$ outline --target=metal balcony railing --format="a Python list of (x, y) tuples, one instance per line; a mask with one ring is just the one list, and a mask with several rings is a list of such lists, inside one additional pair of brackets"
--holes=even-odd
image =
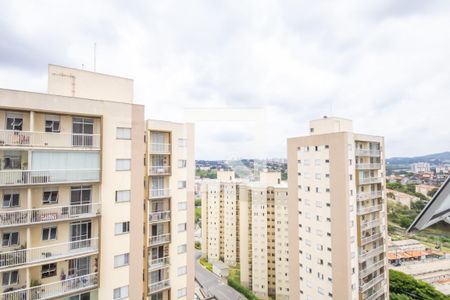
[(373, 264), (369, 265), (364, 269), (360, 269), (359, 271), (359, 275), (361, 279), (373, 272), (382, 267), (385, 266), (386, 263), (384, 259)]
[(171, 150), (171, 144), (165, 143), (150, 143), (150, 153), (153, 154), (170, 154)]
[(100, 134), (87, 134), (65, 133), (36, 132), (24, 131), (0, 130), (0, 146), (20, 146), (44, 148), (77, 148), (100, 149)]
[(85, 275), (79, 276), (60, 281), (28, 288), (11, 291), (6, 293), (0, 294), (0, 299), (5, 300), (17, 300), (30, 299), (37, 300), (52, 299), (61, 297), (78, 292), (86, 291), (92, 289), (97, 288), (98, 282), (98, 277), (97, 273), (92, 273)]
[(381, 221), (379, 220), (371, 220), (373, 221), (369, 221), (363, 222), (361, 224), (361, 230), (367, 230), (375, 227), (380, 225), (381, 223)]
[(361, 245), (365, 245), (369, 243), (379, 239), (382, 238), (382, 234), (380, 233), (376, 233), (367, 237), (362, 237), (361, 240)]
[(384, 247), (383, 245), (369, 251), (363, 253), (362, 251), (360, 255), (359, 256), (359, 262), (362, 262), (367, 259), (380, 254), (384, 252)]
[(385, 273), (381, 274), (376, 277), (366, 282), (365, 282), (362, 280), (360, 280), (360, 291), (363, 292), (367, 290), (369, 288), (384, 280), (385, 278)]
[(150, 175), (163, 175), (170, 174), (171, 170), (171, 167), (169, 166), (150, 166), (150, 171), (149, 169)]
[(47, 207), (38, 208), (22, 210), (8, 211), (0, 211), (0, 228), (39, 223), (54, 222), (63, 220), (67, 220), (92, 216), (96, 216), (101, 214), (101, 203), (90, 203), (88, 204), (74, 205), (51, 207), (47, 208)]
[(170, 280), (168, 279), (157, 282), (151, 283), (149, 285), (149, 293), (152, 294), (170, 288)]
[(362, 207), (363, 206), (358, 207), (357, 212), (360, 215), (371, 213), (373, 212), (382, 210), (382, 205), (378, 204), (374, 205), (373, 205)]
[(163, 198), (170, 197), (170, 189), (150, 189), (150, 199)]
[(356, 149), (355, 153), (357, 157), (358, 156), (380, 156), (380, 150), (370, 149)]
[(149, 263), (149, 270), (151, 271), (167, 267), (170, 265), (170, 259), (167, 255), (167, 257), (164, 257), (150, 260)]
[(366, 178), (360, 177), (359, 180), (359, 184), (375, 184), (384, 182), (382, 177), (364, 177)]
[(377, 170), (381, 168), (381, 164), (379, 163), (357, 163), (356, 165), (356, 169), (361, 170)]
[(22, 265), (38, 263), (60, 259), (66, 259), (73, 256), (78, 256), (97, 252), (99, 247), (97, 236), (96, 238), (86, 239), (82, 240), (56, 244), (46, 246), (16, 250), (0, 253), (0, 270), (6, 268), (21, 266)]
[(382, 197), (382, 191), (371, 191), (373, 192), (368, 192), (358, 193), (357, 196), (357, 200), (360, 201), (369, 200), (378, 198)]
[(164, 211), (160, 212), (150, 212), (149, 215), (149, 221), (150, 223), (157, 222), (166, 221), (170, 221), (171, 215), (171, 211)]
[(149, 242), (151, 246), (159, 245), (160, 244), (169, 243), (170, 241), (170, 233), (165, 233), (167, 234), (153, 235), (149, 237)]
[(98, 182), (100, 179), (100, 169), (79, 169), (77, 170), (4, 170), (0, 171), (0, 187), (5, 186), (30, 185), (55, 184), (86, 182)]

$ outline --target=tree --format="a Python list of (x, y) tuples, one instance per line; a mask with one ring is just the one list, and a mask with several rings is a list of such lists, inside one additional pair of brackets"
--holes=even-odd
[(438, 188), (434, 188), (426, 194), (428, 195), (426, 196), (433, 197), (434, 195), (438, 190)]
[(408, 275), (398, 271), (393, 270), (389, 270), (390, 291), (391, 295), (391, 299), (400, 300), (418, 299), (429, 300), (450, 300), (450, 297), (447, 296), (436, 290), (434, 287), (427, 283), (416, 279)]

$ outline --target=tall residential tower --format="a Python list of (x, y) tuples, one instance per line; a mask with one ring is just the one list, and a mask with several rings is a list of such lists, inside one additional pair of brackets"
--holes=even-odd
[(288, 139), (289, 216), (290, 236), (289, 240), (290, 260), (290, 299), (363, 299), (367, 300), (388, 299), (388, 277), (386, 255), (387, 220), (386, 215), (384, 153), (384, 142), (382, 137), (353, 133), (351, 120), (327, 117), (310, 122), (310, 136)]

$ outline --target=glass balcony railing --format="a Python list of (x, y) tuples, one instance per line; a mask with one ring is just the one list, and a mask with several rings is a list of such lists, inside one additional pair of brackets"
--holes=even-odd
[(91, 254), (98, 251), (98, 238), (86, 239), (82, 240), (56, 244), (46, 246), (16, 250), (0, 253), (0, 270), (13, 267), (29, 264), (40, 263), (60, 259), (66, 259), (75, 256), (80, 256), (84, 254)]
[(22, 210), (6, 211), (0, 211), (0, 228), (12, 227), (15, 226), (39, 223), (54, 222), (64, 220), (70, 220), (83, 217), (83, 218), (91, 216), (93, 217), (101, 214), (101, 203), (90, 203), (88, 204), (74, 205), (51, 207), (46, 207)]
[(167, 279), (165, 280), (164, 280), (152, 283), (149, 284), (149, 294), (151, 294), (162, 291), (166, 289), (170, 288), (170, 281), (171, 280)]
[(6, 186), (29, 185), (56, 184), (68, 183), (97, 182), (100, 180), (100, 170), (96, 169), (61, 170), (20, 170), (13, 169), (9, 170), (4, 170), (0, 171), (0, 187)]
[(170, 174), (171, 170), (171, 167), (169, 166), (150, 166), (150, 170), (149, 171), (150, 175), (165, 175)]
[(170, 264), (170, 258), (168, 257), (161, 257), (163, 258), (158, 258), (150, 260), (149, 263), (149, 270), (152, 271), (159, 269), (165, 268), (169, 266)]
[(0, 146), (19, 146), (26, 147), (49, 148), (77, 148), (100, 149), (100, 134), (87, 134), (65, 133), (36, 132), (26, 131), (0, 130)]
[(377, 170), (381, 168), (381, 164), (379, 163), (357, 163), (356, 165), (356, 169), (359, 170)]
[(153, 154), (170, 154), (171, 150), (171, 144), (167, 143), (150, 143), (150, 153)]
[(150, 189), (150, 199), (163, 198), (171, 197), (170, 196), (170, 189)]
[(357, 200), (360, 201), (369, 200), (378, 198), (382, 197), (382, 191), (371, 191), (369, 192), (362, 192), (357, 194)]
[(360, 215), (371, 213), (373, 212), (382, 210), (382, 206), (381, 204), (377, 204), (375, 205), (363, 206), (359, 206), (357, 210), (357, 213)]
[(151, 246), (153, 246), (161, 244), (168, 243), (170, 242), (170, 233), (166, 233), (166, 234), (155, 235), (151, 235), (149, 238), (150, 247)]
[(361, 245), (365, 245), (372, 242), (377, 240), (383, 237), (381, 233), (376, 233), (369, 236), (366, 236), (361, 238)]
[(171, 216), (171, 212), (169, 211), (164, 211), (160, 212), (150, 212), (149, 215), (149, 222), (151, 223), (167, 221), (170, 221)]
[(375, 184), (384, 182), (382, 177), (360, 177), (359, 180), (359, 184)]
[(364, 250), (361, 250), (361, 253), (359, 256), (359, 262), (363, 262), (363, 261), (368, 259), (374, 256), (378, 255), (382, 253), (384, 253), (384, 247), (383, 245), (373, 249), (366, 252), (362, 252)]
[(36, 300), (53, 299), (57, 299), (74, 293), (86, 291), (97, 288), (98, 284), (98, 277), (97, 272), (85, 275), (79, 276), (60, 281), (41, 285), (29, 288), (15, 290), (13, 291), (0, 294), (0, 299), (5, 300), (14, 300), (31, 299)]
[(355, 153), (357, 157), (358, 156), (380, 156), (380, 150), (372, 149), (356, 149)]

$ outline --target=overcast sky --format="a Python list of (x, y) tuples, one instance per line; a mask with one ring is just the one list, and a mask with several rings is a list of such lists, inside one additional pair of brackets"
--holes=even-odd
[(208, 115), (221, 110), (224, 116), (240, 111), (250, 116), (249, 120), (223, 119), (219, 122), (203, 121), (196, 122), (196, 159), (227, 159), (239, 157), (285, 157), (287, 137), (307, 134), (308, 121), (328, 114), (353, 119), (355, 131), (385, 136), (387, 156), (413, 156), (450, 150), (450, 1), (397, 0), (357, 1), (244, 1), (180, 1), (14, 1), (0, 1), (0, 87), (45, 92), (47, 81), (47, 63), (93, 70), (93, 44), (97, 42), (97, 71), (135, 79), (135, 102), (146, 105), (146, 117), (182, 121), (192, 118), (192, 112), (200, 109)]

